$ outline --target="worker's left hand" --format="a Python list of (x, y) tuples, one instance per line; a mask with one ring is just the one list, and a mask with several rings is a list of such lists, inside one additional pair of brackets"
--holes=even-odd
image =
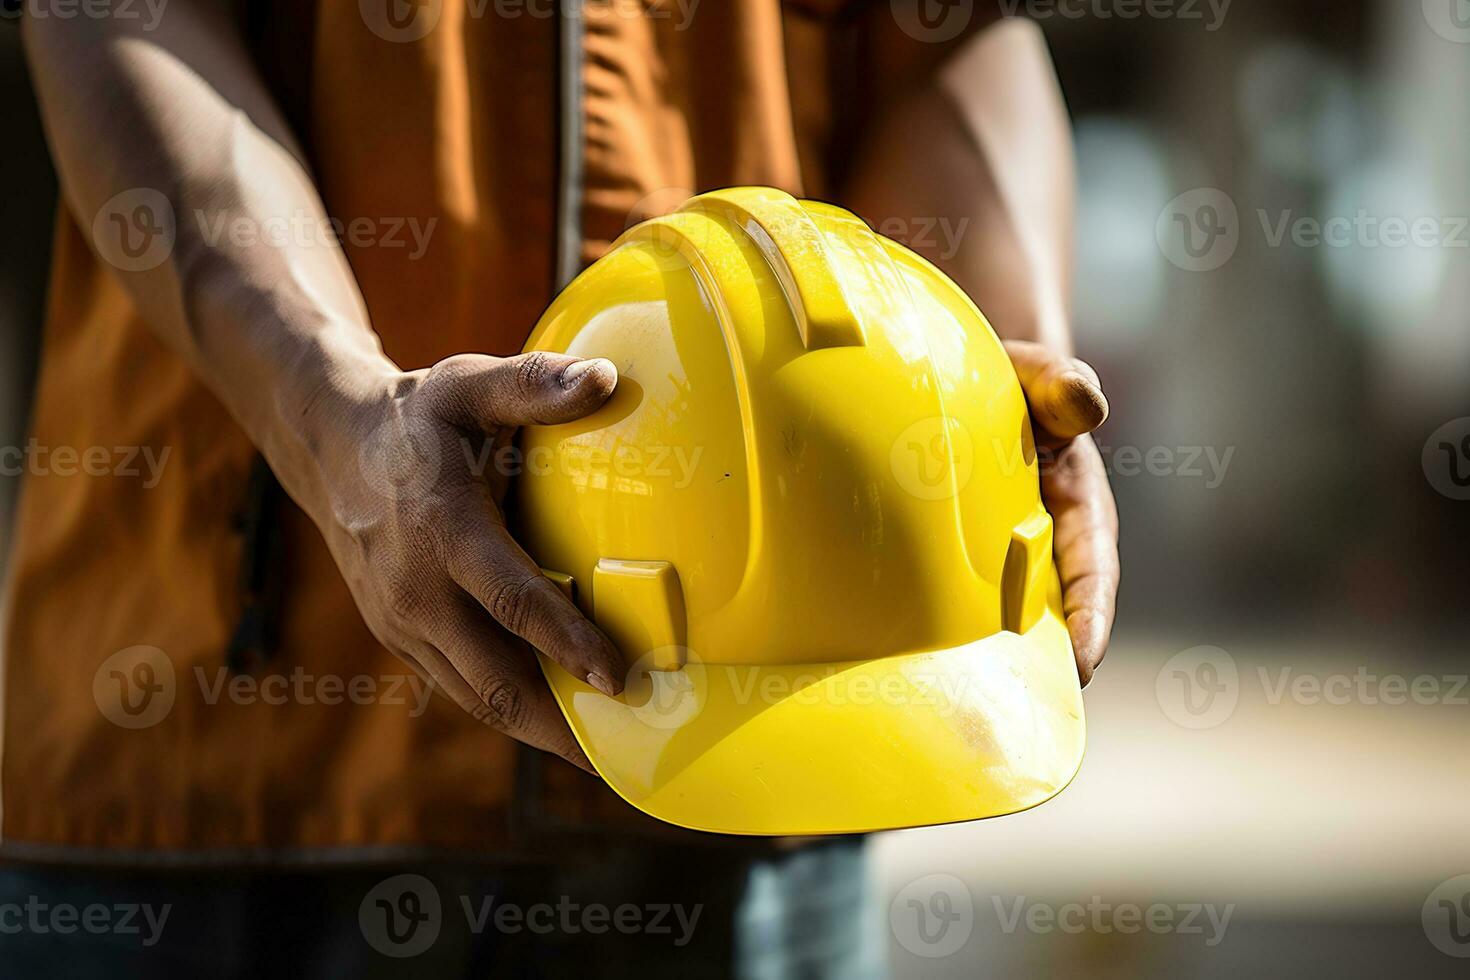
[(1096, 373), (1088, 364), (1035, 342), (1012, 340), (1003, 343), (1016, 369), (1032, 415), (1037, 442), (1043, 500), (1054, 521), (1054, 551), (1063, 590), (1064, 611), (1082, 683), (1087, 684), (1106, 652), (1114, 619), (1116, 596), (1120, 577), (1117, 512), (1102, 457), (1090, 433), (1104, 422), (1109, 410)]

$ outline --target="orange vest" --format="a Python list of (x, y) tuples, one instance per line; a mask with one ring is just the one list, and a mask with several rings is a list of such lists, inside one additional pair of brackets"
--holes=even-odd
[[(89, 244), (90, 227), (62, 213), (57, 234), (28, 469), (20, 500), (4, 610), (3, 740), (0, 744), (0, 855), (45, 859), (171, 853), (242, 858), (324, 849), (351, 855), (421, 848), (517, 852), (545, 828), (631, 829), (649, 823), (591, 777), (484, 728), (437, 695), (372, 639), (315, 527), (289, 500), (276, 501), (267, 517), (281, 543), (256, 570), (280, 596), (278, 635), (270, 659), (241, 674), (227, 669), (228, 647), (243, 613), (242, 566), (258, 526), (244, 518), (255, 450), (217, 401), (148, 328)], [(689, 193), (730, 184), (764, 184), (819, 198), (839, 179), (864, 119), (954, 45), (916, 41), (898, 28), (888, 0), (583, 0), (584, 17), (567, 17), (568, 0), (424, 0), (416, 5), (335, 0), (248, 3), (246, 30), (261, 69), (308, 150), (316, 179), (389, 357), (410, 370), (462, 351), (514, 353), (567, 274), (596, 257), (630, 223), (671, 208)]]

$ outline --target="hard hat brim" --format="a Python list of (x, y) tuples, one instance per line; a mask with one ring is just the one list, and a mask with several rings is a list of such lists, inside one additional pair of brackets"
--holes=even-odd
[(540, 654), (543, 670), (576, 738), (598, 772), (623, 799), (653, 817), (685, 828), (726, 834), (799, 836), (866, 832), (967, 821), (1022, 811), (1046, 801), (1066, 787), (1080, 767), (1086, 738), (1081, 692), (1067, 629), (1056, 608), (1049, 608), (1025, 635), (1003, 632), (960, 647), (842, 663), (744, 666), (688, 662), (680, 670), (637, 672), (621, 697), (609, 699)]

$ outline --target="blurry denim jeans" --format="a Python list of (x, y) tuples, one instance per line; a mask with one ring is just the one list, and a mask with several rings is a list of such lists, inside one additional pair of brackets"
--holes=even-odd
[[(255, 977), (259, 976), (634, 977), (865, 978), (883, 976), (886, 951), (867, 880), (862, 840), (841, 839), (756, 858), (712, 849), (614, 848), (605, 857), (576, 864), (378, 866), (313, 870), (131, 870), (20, 865), (0, 869), (0, 974), (7, 978)], [(387, 879), (406, 874), (420, 875), (438, 904), (437, 931), (430, 946), (403, 959), (383, 954), (370, 943), (359, 916), (366, 896)], [(615, 928), (613, 912), (628, 904), (640, 910), (665, 909), (659, 928)], [(542, 929), (528, 929), (526, 911), (538, 905), (573, 909), (570, 920), (547, 911)], [(519, 910), (508, 928), (488, 913), (509, 906)], [(577, 917), (586, 909), (601, 909), (596, 929)]]

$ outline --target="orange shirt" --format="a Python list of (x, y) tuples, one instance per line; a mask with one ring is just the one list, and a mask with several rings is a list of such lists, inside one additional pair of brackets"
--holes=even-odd
[[(279, 641), (270, 661), (241, 676), (226, 670), (226, 652), (241, 609), (242, 514), (255, 450), (217, 401), (148, 328), (89, 243), (90, 228), (62, 214), (56, 238), (48, 316), (32, 426), (33, 452), (19, 505), (4, 624), (3, 742), (0, 751), (0, 854), (47, 859), (123, 852), (138, 859), (165, 852), (242, 858), (323, 849), (379, 855), (397, 848), (514, 851), (545, 827), (629, 828), (649, 823), (594, 779), (480, 726), (424, 685), (371, 637), (314, 526), (286, 500), (274, 512), (284, 543), (272, 572), (283, 595)], [(889, 4), (812, 0), (584, 0), (582, 18), (566, 18), (566, 0), (426, 0), (411, 7), (373, 0), (284, 0), (243, 5), (258, 63), (305, 144), (328, 212), (344, 224), (346, 252), (388, 355), (409, 369), (464, 351), (515, 353), (568, 271), (596, 257), (629, 223), (674, 207), (687, 193), (732, 184), (766, 184), (817, 197), (836, 181), (860, 121), (872, 115), (883, 67), (934, 64), (951, 45), (916, 41), (899, 30)]]

